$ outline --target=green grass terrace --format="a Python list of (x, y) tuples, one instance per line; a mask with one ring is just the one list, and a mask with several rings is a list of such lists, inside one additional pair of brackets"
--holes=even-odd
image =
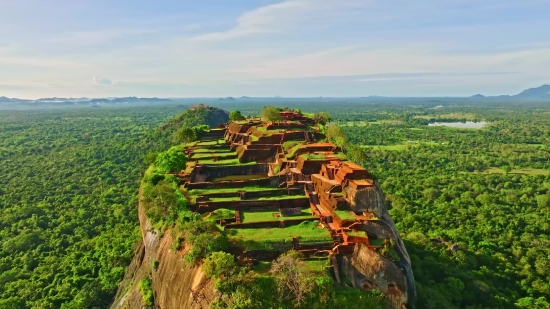
[(241, 211), (241, 220), (243, 223), (256, 222), (261, 222), (278, 220), (293, 219), (298, 219), (315, 218), (311, 212), (311, 209), (307, 208), (302, 210), (302, 214), (298, 216), (285, 216), (287, 217), (280, 216), (278, 212), (274, 211)]
[(300, 224), (284, 228), (258, 228), (236, 229), (226, 230), (224, 233), (229, 237), (230, 241), (242, 246), (248, 250), (257, 250), (262, 249), (271, 250), (278, 245), (292, 245), (292, 237), (298, 237), (301, 242), (321, 242), (332, 243), (332, 239), (329, 233), (317, 223), (312, 221), (305, 221)]

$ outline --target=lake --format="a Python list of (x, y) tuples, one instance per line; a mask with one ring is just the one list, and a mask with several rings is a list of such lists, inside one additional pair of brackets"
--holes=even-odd
[(486, 126), (488, 123), (483, 121), (479, 122), (465, 121), (467, 122), (439, 122), (429, 123), (428, 126), (442, 126), (458, 128), (473, 129), (480, 129)]

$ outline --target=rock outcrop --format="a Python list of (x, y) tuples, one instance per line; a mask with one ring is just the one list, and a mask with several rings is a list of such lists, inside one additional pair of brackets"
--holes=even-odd
[(378, 222), (369, 224), (365, 227), (367, 232), (381, 238), (391, 238), (394, 242), (393, 248), (399, 260), (393, 261), (378, 254), (361, 244), (357, 244), (353, 253), (342, 257), (341, 262), (348, 278), (353, 278), (352, 282), (354, 287), (366, 290), (376, 289), (387, 295), (393, 308), (402, 308), (402, 304), (407, 304), (408, 309), (413, 307), (416, 299), (416, 293), (410, 259), (404, 244), (394, 223), (387, 210), (385, 199), (377, 181), (374, 186), (357, 191), (351, 188), (344, 188), (344, 192), (352, 202), (352, 209), (357, 212), (371, 212), (379, 218)]
[[(139, 288), (139, 282), (143, 279), (151, 280), (154, 299), (154, 305), (149, 307), (168, 309), (173, 308), (208, 309), (210, 301), (214, 299), (214, 282), (206, 279), (201, 266), (191, 266), (185, 263), (182, 258), (188, 249), (184, 248), (177, 252), (170, 248), (174, 240), (170, 229), (161, 235), (152, 229), (150, 221), (145, 215), (145, 211), (140, 202), (139, 216), (142, 238), (137, 244), (135, 257), (128, 269), (125, 277), (119, 288), (111, 309), (132, 309), (147, 308), (142, 298), (142, 294)], [(155, 268), (153, 264), (159, 264)]]
[[(255, 247), (246, 247), (244, 240), (254, 243), (259, 239), (246, 236), (232, 240), (229, 233), (216, 231), (232, 245), (230, 252), (242, 263), (253, 263), (262, 260), (270, 262), (285, 250), (296, 250), (308, 258), (328, 255), (333, 266), (335, 281), (340, 283), (345, 274), (345, 284), (367, 291), (377, 289), (388, 299), (392, 309), (413, 309), (416, 298), (416, 293), (410, 258), (397, 229), (387, 210), (384, 196), (378, 183), (366, 169), (348, 160), (340, 148), (327, 141), (316, 141), (325, 138), (314, 119), (293, 111), (279, 111), (283, 121), (274, 123), (255, 118), (242, 120), (219, 126), (206, 133), (200, 141), (185, 145), (181, 151), (190, 159), (185, 169), (178, 168), (170, 172), (176, 192), (186, 199), (187, 211), (202, 215), (204, 219), (222, 209), (225, 213), (217, 222), (224, 231), (244, 229), (286, 228), (290, 224), (314, 223), (313, 228), (327, 232), (326, 236), (302, 240), (302, 235), (290, 234), (269, 239), (271, 247), (263, 249), (268, 254), (247, 257), (247, 252), (256, 251)], [(142, 240), (112, 308), (141, 308), (145, 306), (139, 282), (145, 279), (150, 281), (155, 307), (164, 309), (187, 308), (207, 308), (216, 295), (213, 282), (206, 278), (200, 266), (189, 265), (181, 259), (191, 250), (187, 244), (181, 247), (169, 228), (161, 234), (155, 230), (140, 203), (139, 212)], [(204, 106), (198, 106), (182, 113), (191, 119), (173, 119), (164, 127), (165, 133), (187, 123), (217, 112)], [(272, 212), (273, 218), (246, 216), (263, 212)], [(291, 147), (283, 147), (285, 140), (296, 144)], [(291, 218), (295, 212), (300, 218)], [(243, 217), (252, 219), (242, 222)]]

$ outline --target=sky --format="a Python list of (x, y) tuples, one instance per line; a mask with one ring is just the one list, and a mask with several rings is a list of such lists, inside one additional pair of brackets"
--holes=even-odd
[(297, 97), (328, 96), (468, 96), (479, 93), (487, 95), (514, 94), (528, 88), (550, 83), (550, 0), (278, 0), (203, 0), (199, 1), (177, 0), (0, 0), (0, 96), (24, 98), (57, 97), (111, 97), (118, 96), (163, 97), (288, 96)]

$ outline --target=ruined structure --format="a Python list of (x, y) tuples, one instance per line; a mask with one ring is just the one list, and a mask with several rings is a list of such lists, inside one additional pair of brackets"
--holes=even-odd
[[(314, 222), (325, 237), (302, 237), (290, 231), (286, 240), (281, 234), (272, 240), (273, 250), (259, 250), (243, 245), (241, 258), (271, 259), (279, 252), (291, 249), (299, 250), (307, 256), (329, 255), (332, 262), (335, 280), (342, 281), (341, 276), (346, 276), (354, 287), (366, 290), (376, 289), (385, 294), (394, 308), (412, 308), (416, 295), (409, 257), (396, 228), (385, 207), (384, 197), (376, 180), (363, 168), (349, 161), (338, 147), (324, 141), (324, 135), (312, 119), (296, 112), (284, 111), (280, 122), (265, 122), (255, 118), (221, 125), (207, 133), (197, 142), (189, 144), (184, 151), (190, 159), (185, 170), (175, 174), (180, 180), (180, 190), (188, 200), (193, 210), (207, 216), (221, 209), (233, 211), (231, 215), (218, 220), (219, 225), (226, 230), (239, 230), (255, 228), (286, 228), (308, 222)], [(248, 239), (238, 235), (233, 238), (237, 243)]]

